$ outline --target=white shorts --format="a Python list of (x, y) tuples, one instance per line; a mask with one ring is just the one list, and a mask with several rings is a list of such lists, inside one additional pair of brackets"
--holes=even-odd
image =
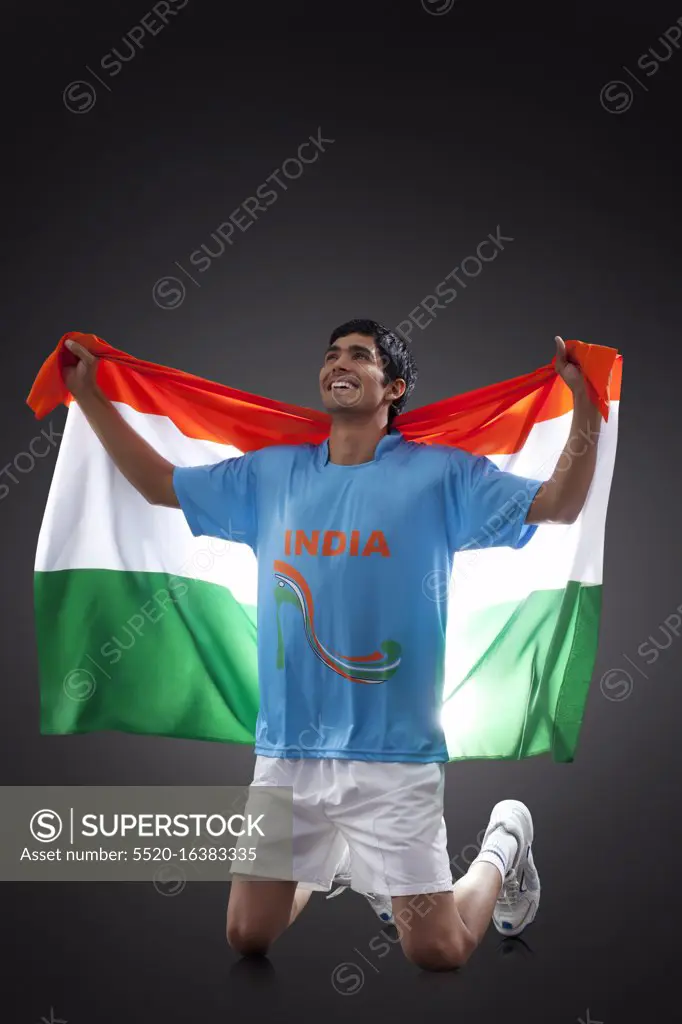
[(444, 765), (440, 763), (392, 763), (334, 759), (285, 759), (257, 755), (252, 786), (280, 786), (293, 787), (293, 867), (291, 877), (306, 889), (330, 890), (336, 871), (350, 857), (352, 889), (396, 896), (406, 896), (453, 890), (452, 874), (447, 852), (447, 833), (443, 815)]

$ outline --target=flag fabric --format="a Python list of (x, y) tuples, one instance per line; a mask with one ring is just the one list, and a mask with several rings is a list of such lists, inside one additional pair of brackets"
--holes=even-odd
[[(102, 730), (252, 744), (258, 709), (256, 555), (237, 535), (223, 539), (193, 536), (180, 510), (151, 506), (119, 473), (62, 382), (61, 367), (74, 359), (63, 344), (70, 337), (100, 357), (97, 382), (128, 423), (174, 466), (204, 465), (274, 444), (321, 443), (330, 434), (327, 414), (260, 397), (138, 359), (89, 334), (68, 333), (42, 366), (27, 401), (39, 419), (64, 402), (68, 414), (40, 533), (35, 564), (35, 612), (41, 700), (41, 731), (45, 734), (72, 734)], [(574, 525), (542, 525), (522, 550), (480, 547), (456, 553), (452, 577), (424, 580), (434, 599), (449, 601), (442, 717), (449, 759), (521, 758), (548, 752), (557, 762), (574, 759), (596, 655), (601, 607), (603, 554), (607, 506), (615, 459), (622, 361), (615, 349), (572, 341), (566, 347), (583, 368), (591, 398), (603, 413), (595, 477), (584, 509)], [(460, 447), (524, 478), (550, 478), (569, 436), (573, 397), (551, 364), (531, 373), (402, 414), (393, 423), (408, 441)], [(561, 470), (596, 438), (586, 437), (557, 467)]]

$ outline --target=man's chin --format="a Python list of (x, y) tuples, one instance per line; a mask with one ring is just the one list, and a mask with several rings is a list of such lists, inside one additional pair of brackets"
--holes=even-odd
[(325, 411), (332, 416), (339, 415), (358, 414), (362, 414), (362, 396), (354, 392), (344, 392), (337, 396), (326, 392), (322, 394), (322, 401)]

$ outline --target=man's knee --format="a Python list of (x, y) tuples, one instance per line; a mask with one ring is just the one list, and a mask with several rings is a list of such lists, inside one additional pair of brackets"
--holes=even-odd
[(244, 956), (264, 955), (275, 940), (287, 926), (290, 918), (296, 883), (259, 880), (247, 880), (234, 878), (232, 882), (228, 905), (226, 928), (227, 941), (232, 949)]
[(236, 952), (243, 956), (252, 956), (265, 955), (268, 951), (272, 942), (272, 938), (261, 931), (247, 926), (240, 922), (228, 922), (227, 929), (227, 940), (230, 947)]
[(435, 971), (453, 970), (462, 967), (469, 959), (475, 947), (474, 943), (465, 935), (456, 938), (435, 936), (424, 938), (418, 941), (411, 941), (409, 937), (403, 936), (402, 944), (405, 955), (413, 963), (424, 970)]

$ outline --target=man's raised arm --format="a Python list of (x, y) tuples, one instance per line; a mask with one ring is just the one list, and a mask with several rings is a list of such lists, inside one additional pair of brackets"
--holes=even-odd
[(166, 460), (147, 443), (123, 418), (115, 407), (96, 385), (97, 358), (76, 342), (67, 339), (65, 344), (78, 360), (78, 364), (64, 368), (63, 374), (64, 383), (74, 397), (93, 430), (121, 473), (151, 504), (179, 508), (180, 504), (176, 496), (173, 484), (174, 465)]
[(574, 409), (569, 438), (551, 478), (543, 484), (532, 502), (525, 521), (530, 524), (549, 523), (569, 524), (574, 522), (583, 508), (595, 471), (597, 456), (597, 446), (601, 423), (601, 414), (589, 398), (584, 378), (578, 366), (567, 359), (565, 345), (561, 337), (556, 337), (557, 347), (556, 369), (573, 393)]

